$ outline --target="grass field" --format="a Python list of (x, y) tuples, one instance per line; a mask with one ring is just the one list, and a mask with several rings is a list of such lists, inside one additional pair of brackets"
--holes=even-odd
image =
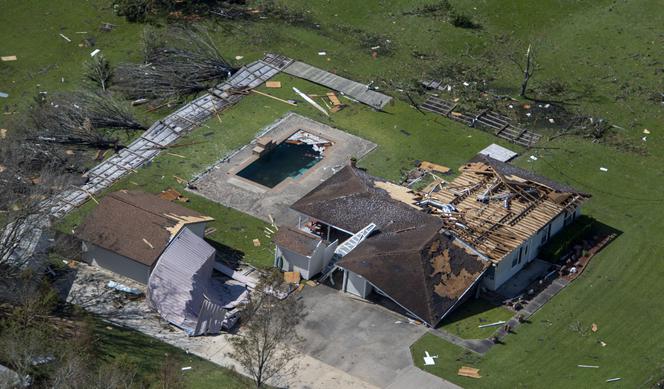
[[(222, 22), (213, 25), (215, 38), (226, 57), (243, 55), (248, 62), (268, 51), (279, 52), (367, 83), (373, 80), (398, 98), (404, 98), (396, 89), (412, 83), (442, 62), (454, 59), (466, 63), (492, 55), (491, 70), (497, 79), (490, 86), (501, 93), (517, 95), (520, 71), (502, 54), (521, 51), (532, 42), (541, 68), (534, 77), (533, 87), (546, 80), (561, 80), (580, 95), (569, 106), (589, 115), (606, 118), (624, 130), (615, 130), (623, 137), (644, 147), (645, 155), (620, 151), (615, 148), (571, 137), (540, 143), (545, 149), (530, 150), (514, 163), (594, 194), (583, 211), (623, 234), (593, 259), (585, 273), (534, 315), (529, 323), (481, 358), (464, 354), (460, 349), (428, 334), (412, 347), (415, 362), (420, 363), (424, 350), (440, 355), (436, 366), (430, 371), (465, 387), (600, 387), (607, 378), (622, 377), (615, 387), (648, 387), (664, 375), (664, 313), (659, 302), (664, 288), (658, 277), (664, 273), (664, 247), (659, 243), (664, 224), (662, 184), (664, 177), (664, 108), (652, 95), (664, 90), (661, 0), (623, 2), (604, 0), (589, 2), (562, 0), (543, 2), (513, 1), (451, 1), (455, 8), (471, 15), (483, 27), (478, 30), (457, 29), (439, 18), (401, 14), (419, 5), (435, 3), (400, 0), (376, 2), (305, 0), (284, 1), (293, 8), (304, 7), (316, 27), (287, 25), (277, 20)], [(75, 35), (75, 31), (93, 30), (102, 19), (120, 25), (107, 35), (98, 34), (97, 44), (114, 62), (136, 58), (141, 26), (128, 24), (112, 16), (105, 1), (90, 1), (75, 9), (64, 2), (50, 2), (48, 7), (39, 7), (39, 2), (5, 1), (0, 34), (9, 38), (3, 44), (2, 55), (19, 54), (19, 61), (0, 63), (0, 90), (11, 94), (0, 105), (26, 104), (39, 88), (74, 88), (80, 67), (91, 49), (66, 43), (58, 34)], [(382, 114), (354, 104), (328, 121), (307, 107), (297, 108), (298, 112), (378, 143), (380, 147), (360, 163), (373, 174), (396, 180), (416, 160), (429, 160), (455, 168), (495, 138), (429, 114), (422, 115), (399, 100)], [(250, 96), (221, 116), (222, 124), (209, 121), (215, 135), (204, 137), (211, 129), (199, 128), (188, 139), (206, 139), (207, 143), (177, 150), (185, 159), (162, 154), (152, 165), (115, 186), (159, 191), (169, 186), (181, 189), (171, 178), (173, 174), (189, 177), (230, 150), (249, 141), (258, 129), (283, 114), (290, 107), (259, 96)], [(262, 234), (262, 222), (194, 197), (190, 205), (217, 218), (214, 239), (263, 265), (269, 263), (269, 247), (254, 248), (250, 240)], [(367, 34), (391, 40), (392, 52), (372, 59)], [(462, 364), (480, 367), (482, 378), (477, 381), (456, 376), (456, 369)], [(288, 88), (293, 85), (313, 94), (319, 88), (279, 75)], [(269, 91), (279, 96), (294, 98), (287, 88)], [(594, 323), (599, 325), (598, 333), (579, 332)], [(501, 44), (503, 36), (511, 36), (517, 46)], [(599, 365), (600, 369), (578, 369), (577, 364)], [(88, 203), (81, 214), (68, 221), (72, 226), (89, 207)], [(2, 125), (13, 115), (0, 115)], [(652, 133), (642, 142), (644, 128)], [(38, 73), (53, 62), (57, 67)], [(539, 158), (536, 162), (526, 158), (533, 153)], [(423, 60), (415, 52), (428, 54)]]
[(455, 310), (443, 320), (440, 329), (465, 339), (479, 339), (488, 338), (501, 326), (478, 328), (478, 326), (485, 324), (489, 324), (501, 321), (507, 321), (515, 314), (501, 306), (496, 306), (484, 300), (475, 300), (471, 299)]
[[(181, 375), (184, 386), (194, 388), (210, 388), (214, 387), (233, 388), (253, 388), (253, 383), (249, 380), (236, 373), (188, 353), (178, 348), (171, 346), (135, 331), (116, 326), (112, 326), (100, 321), (95, 321), (94, 333), (95, 347), (94, 351), (99, 359), (108, 362), (118, 359), (125, 359), (137, 369), (137, 380), (153, 384), (147, 387), (157, 387), (156, 383), (162, 370), (167, 366), (174, 370), (174, 376)], [(181, 367), (192, 367), (182, 372)]]

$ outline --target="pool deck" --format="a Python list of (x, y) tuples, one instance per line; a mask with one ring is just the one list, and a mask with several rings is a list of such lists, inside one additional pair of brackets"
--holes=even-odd
[(333, 145), (325, 148), (323, 159), (300, 176), (287, 178), (272, 189), (235, 175), (241, 170), (259, 157), (252, 152), (253, 147), (246, 147), (230, 158), (219, 163), (208, 172), (197, 179), (195, 183), (196, 189), (191, 191), (219, 203), (269, 222), (271, 216), (277, 224), (295, 225), (298, 221), (298, 214), (289, 208), (292, 204), (331, 176), (348, 162), (353, 157), (360, 159), (376, 147), (374, 143), (294, 113), (290, 113), (268, 126), (272, 128), (261, 138), (271, 138), (278, 144), (300, 129), (331, 141)]

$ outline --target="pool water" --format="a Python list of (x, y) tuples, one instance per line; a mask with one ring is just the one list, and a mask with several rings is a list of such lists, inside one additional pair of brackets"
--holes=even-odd
[(288, 177), (295, 177), (302, 174), (317, 163), (323, 157), (320, 153), (314, 150), (314, 146), (306, 143), (294, 144), (283, 142), (257, 159), (238, 173), (237, 175), (267, 187), (272, 188)]

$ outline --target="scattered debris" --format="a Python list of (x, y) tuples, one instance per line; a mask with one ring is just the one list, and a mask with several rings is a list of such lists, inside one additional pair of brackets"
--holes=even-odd
[(267, 81), (265, 84), (266, 87), (269, 88), (281, 88), (282, 86), (280, 81)]
[(1, 92), (0, 93), (0, 97), (5, 98), (7, 98), (9, 95), (7, 93)]
[(68, 42), (71, 42), (71, 39), (70, 39), (61, 33), (59, 35)]
[(140, 99), (132, 100), (131, 105), (134, 106), (142, 105), (149, 102), (149, 99), (143, 98)]
[(435, 361), (434, 359), (439, 357), (437, 355), (433, 356), (429, 356), (431, 355), (427, 352), (429, 351), (425, 351), (425, 356), (423, 357), (425, 366), (426, 365), (435, 365)]
[(327, 116), (329, 116), (329, 115), (325, 109), (323, 108), (312, 99), (308, 96), (296, 88), (294, 86), (292, 89), (299, 95), (303, 98), (310, 104), (323, 113)]
[(597, 324), (596, 323), (592, 323), (591, 328), (592, 332), (597, 332), (598, 328)]
[(643, 132), (645, 134), (650, 134), (651, 133), (648, 129), (644, 129)]
[(252, 240), (254, 247), (260, 247), (261, 245), (261, 243), (259, 239), (254, 239)]
[(190, 366), (186, 366), (188, 367), (182, 367), (181, 370), (184, 371), (190, 370), (193, 368)]
[(238, 55), (236, 57), (235, 55), (235, 60), (241, 60), (245, 57), (244, 56)]
[(311, 280), (307, 280), (306, 283), (306, 285), (311, 287), (315, 287), (319, 284), (317, 283), (316, 282)]
[(318, 51), (318, 55), (321, 56), (325, 56), (328, 54), (324, 51), (320, 51), (319, 53)]
[(472, 378), (482, 378), (479, 374), (479, 369), (465, 366), (463, 366), (458, 370), (457, 375)]
[(0, 128), (0, 139), (5, 139), (7, 135), (8, 130), (3, 128)]
[(284, 282), (292, 284), (299, 284), (301, 279), (300, 273), (296, 271), (292, 272), (284, 272)]
[(502, 162), (507, 162), (512, 159), (518, 155), (517, 153), (502, 146), (493, 143), (482, 150), (478, 153), (481, 154), (486, 155), (492, 158)]
[(603, 341), (599, 341), (599, 343), (600, 343), (602, 347), (606, 347), (607, 344)]
[(536, 156), (532, 155), (530, 157), (531, 160), (535, 161), (539, 160), (538, 159)]
[(107, 286), (108, 288), (112, 289), (126, 293), (138, 296), (142, 295), (142, 294), (141, 290), (137, 288), (133, 288), (123, 284), (110, 280), (112, 281), (108, 281)]
[(506, 323), (506, 321), (499, 321), (497, 322), (488, 324), (480, 325), (479, 324), (478, 328), (482, 328), (496, 326), (501, 325)]
[(604, 172), (607, 172), (608, 170), (608, 169), (604, 167), (600, 167), (600, 170)]
[(619, 381), (623, 378), (617, 377), (615, 378), (611, 378), (606, 380), (607, 383)]
[(175, 175), (173, 175), (173, 176), (179, 184), (183, 185), (187, 185), (188, 183), (188, 181), (182, 178)]
[(8, 56), (1, 56), (0, 59), (1, 61), (6, 62), (11, 61), (15, 61), (17, 60), (17, 56), (15, 55), (12, 55)]
[(146, 239), (144, 238), (142, 239), (144, 243), (145, 243), (152, 249), (154, 249), (154, 246)]
[(159, 195), (159, 197), (165, 200), (170, 201), (189, 202), (189, 198), (182, 196), (182, 194), (176, 190), (172, 188), (167, 188), (166, 190), (162, 191)]
[(110, 32), (116, 25), (110, 23), (104, 22), (100, 27), (100, 31), (105, 32)]
[(213, 234), (213, 233), (217, 231), (217, 229), (213, 227), (207, 227), (204, 232), (204, 236), (206, 236), (206, 237)]
[(595, 365), (586, 365), (581, 364), (577, 365), (577, 367), (582, 368), (599, 368), (599, 366)]
[(421, 169), (428, 172), (437, 172), (442, 174), (446, 174), (450, 172), (450, 168), (440, 165), (426, 161), (422, 161), (417, 167)]
[(343, 104), (341, 102), (338, 98), (334, 92), (330, 92), (326, 94), (333, 106), (338, 106)]

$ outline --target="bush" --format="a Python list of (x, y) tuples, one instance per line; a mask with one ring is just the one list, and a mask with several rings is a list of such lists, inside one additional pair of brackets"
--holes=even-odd
[(120, 16), (124, 16), (130, 22), (138, 23), (142, 23), (146, 21), (150, 10), (150, 5), (149, 0), (116, 0), (113, 5), (115, 13)]
[(477, 29), (481, 28), (481, 25), (474, 23), (471, 18), (465, 15), (456, 13), (452, 16), (451, 21), (452, 25), (459, 28), (472, 29)]

